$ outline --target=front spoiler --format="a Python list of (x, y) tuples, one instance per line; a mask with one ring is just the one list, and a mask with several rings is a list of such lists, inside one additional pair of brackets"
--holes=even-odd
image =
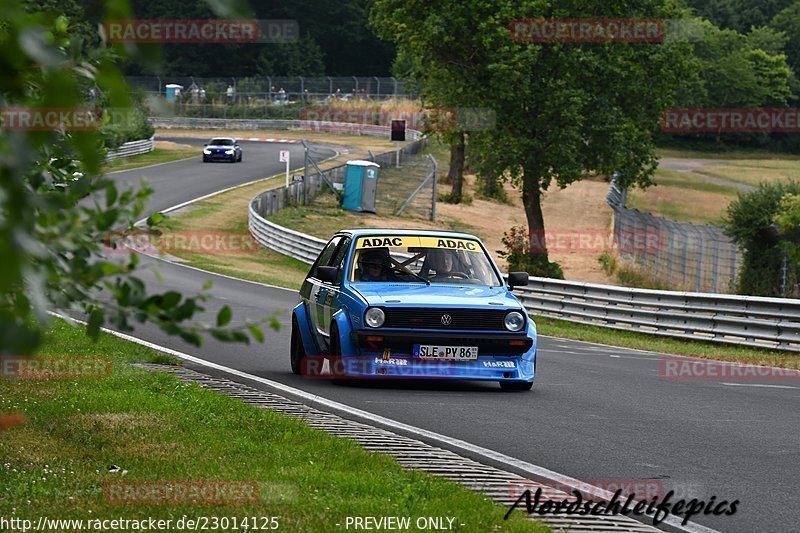
[(304, 376), (311, 378), (344, 379), (362, 379), (366, 378), (389, 379), (445, 379), (491, 381), (533, 381), (535, 372), (535, 355), (524, 357), (479, 356), (475, 361), (432, 361), (406, 356), (395, 356), (385, 357), (377, 355), (333, 356), (307, 356), (302, 364)]

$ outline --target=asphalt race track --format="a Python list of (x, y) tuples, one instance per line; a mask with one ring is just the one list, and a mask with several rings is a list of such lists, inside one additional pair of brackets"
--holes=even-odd
[[(733, 378), (713, 381), (672, 381), (658, 375), (661, 355), (551, 338), (540, 338), (537, 382), (530, 393), (502, 393), (496, 384), (416, 382), (412, 383), (338, 384), (294, 376), (289, 369), (289, 310), (298, 302), (296, 292), (235, 280), (144, 257), (143, 266), (160, 271), (161, 284), (152, 272), (142, 274), (153, 290), (175, 290), (195, 294), (207, 279), (212, 281), (216, 300), (209, 305), (207, 320), (212, 321), (217, 307), (227, 303), (233, 310), (234, 320), (257, 319), (274, 312), (281, 313), (282, 332), (268, 332), (267, 343), (248, 346), (209, 341), (197, 349), (150, 326), (138, 328), (134, 336), (257, 376), (277, 381), (373, 413), (488, 448), (603, 487), (616, 481), (655, 480), (676, 491), (676, 497), (740, 501), (735, 516), (695, 516), (692, 521), (723, 532), (798, 531), (799, 506), (794, 494), (800, 478), (800, 379), (755, 382)], [(202, 164), (199, 149), (197, 158), (112, 174), (117, 181), (135, 183), (145, 175), (155, 190), (149, 208), (161, 210), (222, 189), (280, 172), (284, 167), (278, 160), (278, 149), (290, 149), (294, 167), (302, 166), (302, 145), (243, 142), (244, 162), (240, 164)], [(322, 148), (314, 154), (318, 160), (333, 153)], [(202, 145), (203, 140), (168, 139)], [(249, 381), (259, 389), (267, 386)]]

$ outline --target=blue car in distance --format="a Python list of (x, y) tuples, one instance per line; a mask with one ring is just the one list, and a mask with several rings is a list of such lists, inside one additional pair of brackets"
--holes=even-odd
[(203, 150), (203, 162), (218, 161), (228, 161), (234, 163), (242, 161), (242, 151), (237, 141), (233, 138), (213, 138), (210, 142), (205, 144)]
[(537, 339), (536, 326), (510, 289), (528, 284), (528, 273), (510, 272), (507, 284), (480, 240), (468, 234), (442, 231), (357, 229), (340, 231), (330, 239), (312, 266), (300, 290), (300, 303), (293, 309), (290, 356), (292, 372), (309, 377), (334, 378), (401, 378), (497, 381), (503, 390), (530, 390), (535, 376)]

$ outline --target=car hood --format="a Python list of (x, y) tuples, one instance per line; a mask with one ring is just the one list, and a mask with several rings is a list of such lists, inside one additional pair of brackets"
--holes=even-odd
[(521, 308), (521, 304), (514, 297), (510, 295), (505, 287), (486, 287), (453, 285), (402, 283), (363, 282), (351, 284), (351, 287), (365, 299), (369, 305), (382, 305), (440, 307), (477, 307), (488, 306)]

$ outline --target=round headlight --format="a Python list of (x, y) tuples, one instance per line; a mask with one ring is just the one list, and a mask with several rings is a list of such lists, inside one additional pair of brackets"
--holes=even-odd
[(512, 311), (506, 315), (504, 322), (506, 329), (516, 332), (521, 330), (525, 323), (524, 317), (520, 312), (516, 311)]
[(385, 314), (383, 310), (379, 308), (369, 308), (365, 314), (365, 321), (367, 325), (373, 328), (381, 327), (384, 323), (385, 319)]

